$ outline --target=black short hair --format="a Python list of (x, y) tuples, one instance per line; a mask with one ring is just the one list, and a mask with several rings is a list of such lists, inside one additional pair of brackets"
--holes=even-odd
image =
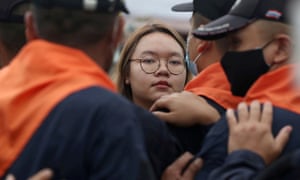
[[(26, 42), (25, 31), (25, 27), (23, 23), (24, 22), (6, 21), (1, 21), (0, 24), (0, 40), (2, 44), (5, 48), (9, 57), (9, 59), (12, 59), (24, 45)], [(23, 2), (25, 3), (21, 3), (14, 7), (13, 12), (12, 10), (12, 15), (21, 16), (23, 16), (30, 6), (30, 3), (26, 1)]]
[(10, 57), (13, 58), (17, 53), (23, 46), (26, 42), (25, 33), (25, 29), (24, 24), (18, 23), (14, 23), (0, 22), (0, 40), (1, 42), (5, 47)]
[(116, 18), (118, 14), (116, 13), (97, 13), (80, 10), (73, 10), (56, 7), (52, 8), (44, 8), (34, 5), (32, 9), (38, 31), (40, 37), (46, 40), (57, 43), (73, 47), (80, 47), (93, 44), (105, 37), (107, 33), (112, 31), (114, 24)]

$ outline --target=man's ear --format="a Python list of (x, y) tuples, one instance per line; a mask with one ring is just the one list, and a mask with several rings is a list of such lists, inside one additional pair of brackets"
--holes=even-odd
[(292, 48), (292, 44), (291, 40), (289, 36), (284, 34), (279, 34), (281, 35), (276, 36), (277, 42), (277, 48), (275, 54), (273, 63), (278, 64), (286, 63), (291, 57)]
[(202, 53), (203, 51), (207, 51), (206, 50), (211, 48), (212, 44), (212, 42), (211, 41), (199, 40), (199, 43), (197, 45), (197, 49), (198, 53)]
[(33, 15), (31, 11), (27, 11), (24, 16), (25, 28), (25, 33), (27, 40), (28, 41), (35, 40), (33, 39), (38, 39), (38, 35), (37, 30), (35, 27), (34, 23), (34, 19)]
[(119, 15), (116, 20), (115, 24), (113, 28), (112, 36), (112, 40), (114, 48), (116, 48), (121, 41), (122, 41), (123, 37), (123, 30), (125, 22), (124, 18), (122, 17), (124, 16)]

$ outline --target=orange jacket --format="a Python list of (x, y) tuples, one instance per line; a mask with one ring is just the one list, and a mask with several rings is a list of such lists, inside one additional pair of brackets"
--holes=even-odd
[(239, 102), (241, 102), (242, 98), (237, 96), (233, 96), (230, 90), (230, 85), (220, 63), (219, 62), (213, 64), (209, 66), (199, 74), (186, 85), (185, 90), (188, 91), (195, 93), (195, 94), (200, 96), (204, 96), (214, 101), (221, 106), (226, 109), (229, 108), (235, 108)]
[(0, 71), (0, 124), (0, 155), (0, 176), (3, 176), (5, 172), (15, 160), (26, 144), (51, 110), (57, 104), (67, 96), (82, 89), (93, 86), (100, 86), (115, 92), (115, 87), (109, 79), (104, 71), (85, 54), (78, 50), (40, 40), (36, 40), (27, 44), (16, 57), (9, 66)]
[(273, 105), (298, 113), (300, 113), (300, 90), (296, 88), (295, 83), (295, 76), (293, 73), (296, 67), (295, 65), (285, 65), (283, 67), (268, 73), (260, 77), (251, 87), (243, 100), (249, 103), (254, 100), (259, 100), (260, 102), (271, 101)]

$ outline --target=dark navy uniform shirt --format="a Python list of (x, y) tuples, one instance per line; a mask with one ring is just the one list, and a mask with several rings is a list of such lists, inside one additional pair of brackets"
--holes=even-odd
[(136, 179), (157, 179), (165, 168), (169, 164), (179, 156), (182, 152), (176, 141), (169, 133), (164, 123), (156, 118), (150, 113), (132, 104), (120, 96), (98, 87), (91, 87), (72, 94), (59, 103), (49, 114), (42, 124), (36, 131), (19, 156), (7, 172), (15, 175), (17, 179), (23, 179), (30, 176), (39, 170), (47, 167), (53, 169), (55, 175), (54, 179)]
[[(202, 147), (203, 141), (207, 133), (214, 124), (213, 122), (212, 124), (208, 125), (201, 125), (199, 124), (187, 127), (182, 127), (170, 124), (168, 124), (168, 126), (170, 130), (179, 141), (184, 150), (185, 151), (192, 152), (190, 153), (195, 154), (200, 151), (201, 147)], [(200, 96), (202, 97), (214, 108), (217, 110), (220, 115), (224, 114), (226, 109), (214, 101), (204, 96)]]
[[(196, 179), (208, 179), (209, 175), (214, 177), (218, 177), (218, 179), (227, 179), (230, 177), (234, 177), (233, 174), (238, 175), (237, 179), (241, 178), (246, 179), (245, 175), (248, 174), (247, 178), (248, 177), (253, 177), (253, 173), (257, 175), (259, 169), (263, 166), (260, 160), (254, 160), (258, 158), (255, 158), (252, 160), (258, 162), (258, 167), (254, 167), (252, 162), (252, 168), (251, 172), (254, 168), (254, 171), (249, 174), (249, 166), (241, 166), (236, 164), (247, 163), (247, 158), (242, 156), (250, 156), (252, 155), (234, 156), (230, 157), (230, 160), (225, 161), (227, 156), (228, 132), (228, 127), (227, 122), (225, 116), (221, 118), (221, 120), (214, 125), (208, 133), (201, 150), (197, 155), (204, 159), (204, 165), (197, 175)], [(273, 110), (273, 119), (272, 130), (274, 135), (277, 135), (281, 128), (287, 125), (291, 125), (294, 129), (291, 134), (288, 142), (282, 153), (282, 155), (288, 154), (300, 148), (300, 132), (297, 130), (300, 129), (300, 115), (282, 108), (274, 107)], [(222, 168), (217, 171), (218, 175), (210, 173), (217, 168)], [(238, 167), (238, 173), (231, 173), (233, 172), (237, 172)]]

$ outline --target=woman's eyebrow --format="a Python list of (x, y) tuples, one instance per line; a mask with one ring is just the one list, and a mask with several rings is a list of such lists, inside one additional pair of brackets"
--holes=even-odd
[[(179, 57), (183, 57), (183, 55), (181, 53), (177, 52), (170, 52), (166, 54), (168, 55), (166, 56), (171, 57), (175, 57), (173, 56)], [(143, 55), (152, 55), (159, 56), (159, 54), (153, 51), (145, 50), (147, 51), (144, 51), (140, 54)]]

